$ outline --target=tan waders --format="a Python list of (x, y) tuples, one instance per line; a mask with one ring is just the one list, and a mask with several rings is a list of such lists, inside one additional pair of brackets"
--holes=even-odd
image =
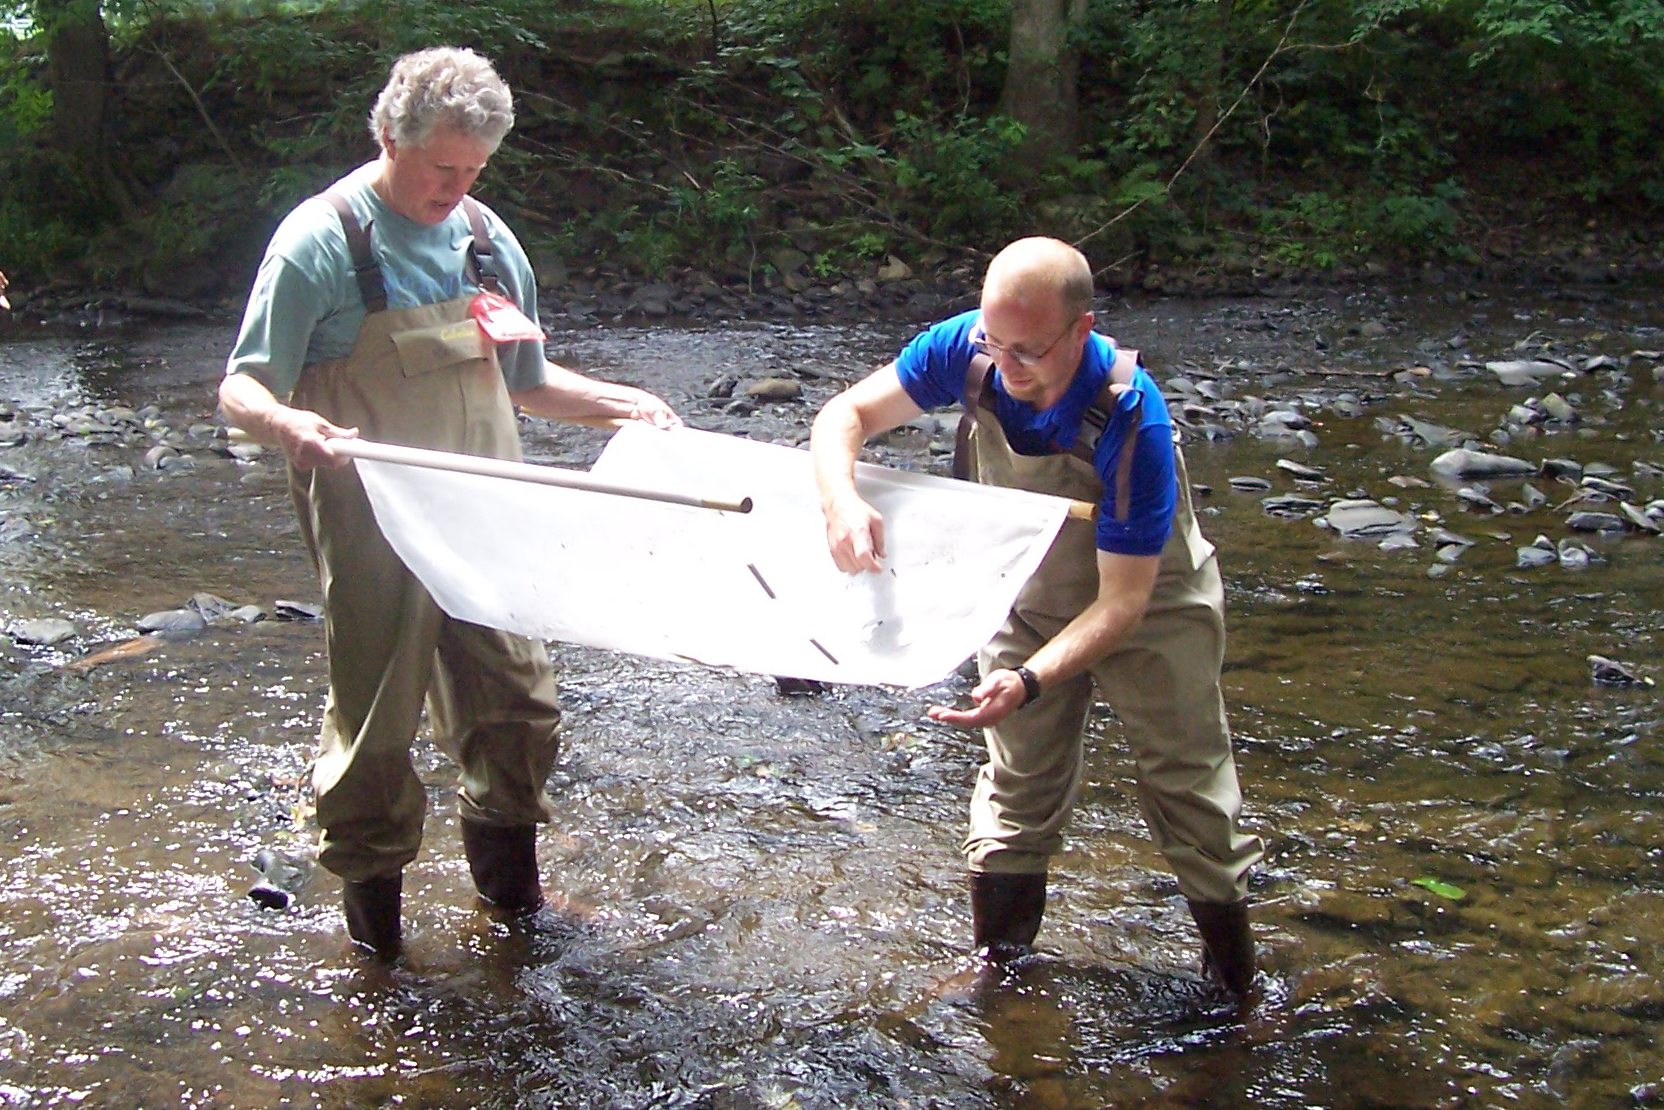
[[(421, 841), (426, 795), (409, 755), (425, 701), (437, 744), (459, 767), (459, 810), (472, 871), (487, 898), (509, 909), (530, 909), (540, 902), (533, 845), (534, 828), (553, 812), (543, 787), (557, 753), (559, 714), (555, 674), (542, 644), (445, 616), (384, 540), (353, 466), (290, 471), (290, 485), (302, 532), (320, 573), (325, 603), (330, 685), (313, 776), (322, 839), (319, 862), (345, 880), (349, 930), (355, 940), (382, 953), (397, 951), (400, 870), (415, 858)], [(516, 419), (493, 351), (468, 313), (469, 298), (391, 312), (365, 296), (370, 311), (347, 358), (306, 367), (290, 402), (379, 442), (515, 460), (520, 458)]]
[[(1169, 863), (1202, 928), (1207, 965), (1219, 982), (1242, 994), (1251, 980), (1253, 956), (1245, 903), (1249, 869), (1262, 857), (1261, 841), (1238, 830), (1241, 801), (1220, 686), (1224, 646), (1223, 591), (1216, 556), (1195, 522), (1183, 457), (1175, 449), (1179, 499), (1147, 615), (1131, 636), (1087, 673), (1048, 687), (1036, 701), (985, 732), (989, 757), (976, 781), (964, 851), (973, 875), (973, 912), (981, 902), (976, 944), (1026, 947), (1034, 937), (1044, 905), (1044, 876), (1080, 792), (1085, 724), (1095, 691), (1117, 713), (1133, 755), (1141, 809), (1154, 842)], [(983, 674), (1022, 664), (1096, 598), (1099, 582), (1094, 522), (1067, 520), (1038, 571), (1021, 591), (1005, 625), (978, 657)], [(1022, 456), (1012, 451), (992, 414), (979, 409), (971, 439), (978, 481), (1099, 503), (1103, 486), (1092, 464), (1071, 455)]]

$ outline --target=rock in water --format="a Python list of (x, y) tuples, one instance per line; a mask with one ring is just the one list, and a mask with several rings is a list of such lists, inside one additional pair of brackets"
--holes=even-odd
[(1535, 474), (1539, 468), (1528, 461), (1512, 457), (1459, 448), (1445, 452), (1433, 460), (1431, 467), (1433, 473), (1451, 477), (1491, 478)]
[(1597, 685), (1619, 686), (1642, 685), (1650, 687), (1655, 684), (1651, 678), (1636, 675), (1623, 664), (1600, 655), (1590, 654), (1585, 658), (1591, 669), (1591, 678)]

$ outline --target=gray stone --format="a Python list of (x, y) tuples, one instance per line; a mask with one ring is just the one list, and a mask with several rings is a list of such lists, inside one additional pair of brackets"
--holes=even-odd
[(145, 633), (153, 633), (187, 635), (202, 631), (207, 627), (207, 622), (200, 613), (192, 609), (178, 609), (151, 613), (141, 617), (137, 624), (139, 631)]
[(1413, 533), (1417, 526), (1414, 518), (1390, 509), (1371, 499), (1348, 499), (1334, 502), (1319, 523), (1350, 539), (1381, 538), (1397, 533)]
[(164, 468), (168, 461), (179, 456), (179, 452), (173, 447), (163, 444), (152, 447), (144, 456), (144, 462), (151, 469), (160, 470)]
[(1262, 499), (1262, 508), (1269, 515), (1282, 518), (1298, 518), (1306, 516), (1321, 509), (1324, 505), (1321, 501), (1294, 495), (1281, 496)]
[(1627, 502), (1622, 502), (1619, 507), (1620, 512), (1624, 519), (1636, 530), (1656, 535), (1664, 532), (1664, 525), (1647, 512)]
[(1434, 473), (1449, 477), (1501, 477), (1536, 473), (1538, 468), (1528, 461), (1509, 456), (1458, 448), (1443, 453), (1433, 460), (1431, 468)]
[(800, 383), (792, 379), (772, 377), (755, 382), (746, 388), (746, 395), (758, 401), (787, 401), (799, 399), (802, 395), (802, 387)]
[(1583, 570), (1589, 566), (1591, 559), (1589, 550), (1584, 547), (1569, 540), (1563, 540), (1557, 545), (1556, 554), (1559, 563), (1564, 570)]
[(1504, 360), (1484, 363), (1485, 368), (1497, 376), (1504, 386), (1527, 386), (1571, 372), (1571, 368), (1561, 363), (1545, 360)]
[(79, 634), (79, 628), (70, 621), (54, 618), (47, 618), (20, 621), (9, 630), (13, 640), (19, 643), (46, 646), (53, 646), (73, 638)]
[(1317, 469), (1288, 459), (1278, 459), (1276, 464), (1277, 468), (1289, 474), (1297, 480), (1320, 483), (1329, 481), (1329, 476)]
[(1591, 673), (1591, 678), (1596, 684), (1614, 686), (1641, 685), (1654, 686), (1654, 680), (1648, 677), (1638, 676), (1625, 664), (1597, 654), (1591, 654), (1586, 657)]
[(1579, 511), (1569, 515), (1566, 522), (1567, 527), (1577, 532), (1592, 532), (1623, 531), (1625, 527), (1624, 519), (1612, 513), (1585, 511)]
[(1573, 406), (1557, 393), (1550, 393), (1541, 398), (1541, 405), (1543, 409), (1551, 419), (1561, 423), (1575, 423), (1581, 418)]

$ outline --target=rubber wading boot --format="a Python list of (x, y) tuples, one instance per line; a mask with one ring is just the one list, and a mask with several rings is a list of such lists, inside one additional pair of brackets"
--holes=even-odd
[(1203, 973), (1239, 997), (1246, 999), (1252, 987), (1255, 965), (1253, 940), (1248, 915), (1248, 899), (1243, 899), (1235, 903), (1223, 904), (1188, 901), (1189, 907), (1203, 940)]
[(463, 820), (461, 826), (463, 844), (473, 880), (480, 895), (495, 906), (514, 914), (530, 913), (545, 904), (538, 878), (535, 848), (536, 825), (498, 826)]
[(349, 935), (354, 943), (370, 950), (382, 958), (391, 959), (399, 954), (401, 943), (400, 915), (401, 911), (402, 872), (361, 881), (344, 881), (343, 892), (344, 911)]
[(1041, 923), (1045, 903), (1047, 877), (1045, 873), (1011, 874), (972, 872), (970, 878), (974, 946), (991, 962), (1004, 963), (1030, 954)]

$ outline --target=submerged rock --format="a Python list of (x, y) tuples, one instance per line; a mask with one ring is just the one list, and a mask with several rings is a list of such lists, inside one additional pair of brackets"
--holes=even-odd
[(1528, 386), (1543, 380), (1573, 372), (1571, 367), (1561, 363), (1545, 360), (1504, 360), (1484, 363), (1485, 368), (1497, 376), (1502, 384), (1510, 386)]
[(1547, 565), (1557, 562), (1559, 557), (1558, 549), (1547, 537), (1539, 535), (1531, 544), (1517, 548), (1516, 566), (1523, 569), (1530, 569)]
[(261, 879), (247, 891), (247, 896), (263, 909), (282, 910), (290, 906), (305, 885), (313, 870), (312, 861), (268, 848), (262, 848), (251, 862), (252, 867), (261, 874)]
[(1593, 532), (1623, 531), (1625, 527), (1624, 520), (1616, 514), (1590, 511), (1579, 511), (1569, 515), (1565, 524), (1574, 531)]
[(320, 605), (285, 599), (277, 599), (274, 603), (274, 613), (279, 620), (320, 620), (323, 616), (323, 609)]
[(73, 638), (79, 634), (79, 628), (70, 621), (53, 618), (20, 621), (11, 628), (10, 633), (13, 640), (18, 643), (42, 646), (53, 646)]
[(141, 617), (137, 624), (140, 632), (157, 634), (167, 638), (181, 638), (193, 635), (205, 629), (208, 623), (200, 613), (193, 609), (178, 609), (151, 613)]
[(1434, 473), (1449, 477), (1488, 478), (1536, 474), (1539, 468), (1530, 462), (1510, 456), (1457, 448), (1439, 455), (1430, 466)]
[(1414, 518), (1390, 509), (1371, 499), (1348, 499), (1334, 502), (1318, 523), (1352, 539), (1376, 539), (1401, 534), (1413, 533), (1418, 528)]
[(1639, 676), (1622, 663), (1597, 654), (1590, 654), (1585, 658), (1590, 667), (1592, 681), (1599, 685), (1620, 686), (1638, 685), (1653, 686), (1655, 681), (1649, 677)]

